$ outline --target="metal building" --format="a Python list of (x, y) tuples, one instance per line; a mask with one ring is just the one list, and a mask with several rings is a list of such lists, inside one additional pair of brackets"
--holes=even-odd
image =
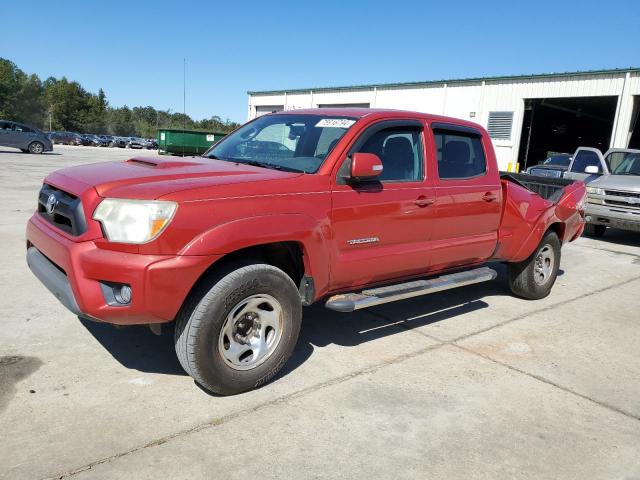
[(269, 112), (314, 107), (367, 107), (401, 109), (441, 114), (474, 121), (487, 128), (493, 140), (501, 169), (530, 166), (544, 160), (549, 153), (558, 152), (573, 153), (578, 146), (590, 146), (605, 150), (610, 147), (623, 147), (640, 148), (640, 131), (638, 119), (640, 107), (640, 68), (479, 78), (403, 83), (249, 92), (248, 115), (250, 119)]

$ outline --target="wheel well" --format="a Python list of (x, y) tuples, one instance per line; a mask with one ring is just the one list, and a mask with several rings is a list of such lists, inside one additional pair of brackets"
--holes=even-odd
[(548, 230), (546, 231), (554, 231), (557, 235), (561, 242), (563, 241), (566, 227), (564, 223), (558, 222), (556, 222), (549, 226)]
[(278, 268), (285, 272), (293, 281), (297, 285), (299, 285), (305, 272), (304, 268), (303, 253), (303, 248), (298, 242), (278, 242), (253, 246), (241, 249), (228, 254), (212, 264), (201, 276), (196, 285), (200, 283), (204, 280), (223, 271), (231, 269), (238, 264), (257, 263), (265, 263)]
[(253, 246), (235, 251), (226, 255), (208, 267), (194, 284), (184, 301), (181, 310), (194, 297), (200, 295), (210, 287), (212, 282), (216, 281), (237, 268), (252, 263), (265, 263), (281, 269), (291, 278), (296, 286), (300, 285), (305, 272), (304, 268), (303, 251), (302, 245), (296, 242), (278, 242), (274, 243)]

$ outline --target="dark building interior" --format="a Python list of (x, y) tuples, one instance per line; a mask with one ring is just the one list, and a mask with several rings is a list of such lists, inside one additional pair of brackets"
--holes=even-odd
[(573, 153), (579, 146), (585, 146), (598, 148), (604, 152), (609, 148), (613, 128), (618, 96), (601, 96), (599, 97), (584, 97), (525, 99), (525, 111), (518, 158), (521, 169), (540, 163), (551, 153)]

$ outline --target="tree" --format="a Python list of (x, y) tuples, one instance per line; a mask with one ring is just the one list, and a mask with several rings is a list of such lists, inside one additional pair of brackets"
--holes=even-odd
[(87, 91), (77, 82), (68, 80), (65, 76), (60, 79), (49, 77), (43, 83), (35, 74), (27, 75), (12, 62), (6, 59), (0, 58), (0, 118), (26, 123), (46, 129), (75, 131), (81, 133), (109, 133), (124, 136), (155, 137), (159, 128), (195, 129), (220, 132), (227, 132), (240, 126), (228, 119), (223, 121), (217, 115), (197, 122), (183, 113), (159, 110), (151, 106), (130, 108), (126, 106), (118, 108), (110, 107), (105, 93), (101, 88), (97, 95)]

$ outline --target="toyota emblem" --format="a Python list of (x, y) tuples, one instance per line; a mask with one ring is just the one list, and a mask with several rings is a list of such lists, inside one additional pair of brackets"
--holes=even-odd
[(53, 214), (53, 213), (57, 206), (58, 202), (58, 200), (54, 194), (50, 194), (45, 205), (46, 211), (49, 215)]

